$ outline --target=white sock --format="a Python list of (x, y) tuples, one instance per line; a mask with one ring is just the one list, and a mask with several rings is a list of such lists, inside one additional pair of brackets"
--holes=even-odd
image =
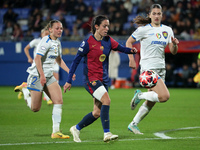
[(27, 105), (31, 110), (31, 97), (30, 96), (26, 99), (27, 101)]
[(44, 96), (46, 99), (46, 101), (49, 101), (50, 99), (44, 91), (43, 92)]
[(53, 128), (53, 133), (60, 131), (61, 116), (62, 114), (62, 104), (54, 104), (52, 114)]
[(157, 93), (153, 91), (148, 91), (150, 92), (143, 92), (139, 94), (138, 95), (139, 100), (140, 99), (144, 99), (152, 102), (160, 102), (158, 98), (158, 94)]
[(132, 124), (137, 126), (138, 123), (148, 114), (151, 109), (151, 108), (148, 107), (145, 102), (144, 102), (139, 109), (137, 113), (133, 119), (132, 123), (131, 121)]
[(24, 94), (24, 99), (26, 100), (27, 104), (27, 105), (31, 110), (31, 99), (29, 90), (26, 88), (22, 88), (23, 96)]
[(30, 98), (30, 93), (28, 89), (26, 88), (22, 88), (22, 90), (24, 97), (25, 101), (29, 96)]

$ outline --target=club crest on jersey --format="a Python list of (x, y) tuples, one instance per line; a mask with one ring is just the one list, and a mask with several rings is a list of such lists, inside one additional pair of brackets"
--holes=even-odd
[(90, 83), (94, 86), (96, 86), (97, 82), (96, 84), (96, 81), (91, 81)]
[(103, 45), (102, 47), (101, 45), (100, 48), (103, 52), (104, 48)]
[(106, 55), (105, 54), (101, 54), (99, 58), (100, 63), (101, 62), (104, 62), (106, 58)]
[(162, 36), (158, 33), (157, 32), (156, 36), (159, 40), (161, 37)]
[(164, 38), (167, 39), (168, 35), (169, 34), (165, 31), (163, 32), (162, 33)]
[(53, 49), (55, 53), (56, 55), (58, 51), (58, 47), (54, 45), (53, 45), (52, 49)]

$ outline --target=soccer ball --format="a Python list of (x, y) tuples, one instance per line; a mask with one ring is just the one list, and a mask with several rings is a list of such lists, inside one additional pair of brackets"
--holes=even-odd
[(143, 87), (147, 88), (151, 88), (155, 86), (157, 84), (158, 76), (154, 71), (150, 70), (145, 70), (147, 71), (142, 72), (139, 77), (140, 85)]

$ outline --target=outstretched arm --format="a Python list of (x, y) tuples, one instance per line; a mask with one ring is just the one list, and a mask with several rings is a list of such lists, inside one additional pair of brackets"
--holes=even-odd
[(63, 87), (64, 89), (64, 94), (68, 88), (69, 91), (71, 88), (71, 84), (74, 77), (74, 72), (75, 74), (76, 69), (82, 58), (82, 56), (77, 53), (77, 56), (76, 54), (75, 58), (72, 63), (70, 67), (70, 69), (67, 81)]
[(60, 56), (59, 55), (56, 59), (56, 61), (60, 67), (68, 73), (69, 73), (69, 68), (68, 67)]
[[(56, 59), (56, 61), (60, 67), (64, 70), (69, 74), (69, 69), (65, 62), (63, 60), (59, 55)], [(74, 81), (76, 79), (76, 75), (74, 74), (73, 73), (72, 80)]]
[[(133, 69), (137, 69), (136, 64), (136, 63), (132, 54), (128, 54), (129, 60), (129, 67)], [(131, 35), (126, 42), (126, 47), (132, 48), (133, 43), (136, 41)]]

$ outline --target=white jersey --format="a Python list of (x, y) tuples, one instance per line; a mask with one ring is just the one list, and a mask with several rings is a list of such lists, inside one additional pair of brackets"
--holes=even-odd
[(37, 44), (38, 45), (41, 39), (41, 37), (39, 38), (33, 39), (29, 44), (30, 48), (34, 48), (33, 53), (34, 59), (36, 55)]
[[(41, 55), (42, 57), (41, 62), (42, 60), (42, 66), (45, 76), (45, 77), (49, 77), (53, 75), (53, 67), (55, 60), (58, 56), (61, 56), (62, 48), (61, 49), (61, 44), (59, 39), (55, 40), (50, 39), (49, 35), (44, 37), (43, 37), (39, 43), (37, 47), (36, 52), (37, 55)], [(35, 62), (33, 62), (33, 63), (27, 70), (28, 73), (34, 75), (39, 76), (36, 66)]]
[(172, 31), (171, 27), (166, 26), (161, 24), (161, 26), (159, 27), (152, 27), (151, 24), (147, 24), (146, 26), (142, 26), (137, 28), (132, 34), (132, 36), (136, 41), (140, 41), (140, 65), (142, 70), (154, 69), (158, 69), (165, 68), (165, 48), (168, 44), (172, 42), (170, 37), (174, 37), (173, 31)]

